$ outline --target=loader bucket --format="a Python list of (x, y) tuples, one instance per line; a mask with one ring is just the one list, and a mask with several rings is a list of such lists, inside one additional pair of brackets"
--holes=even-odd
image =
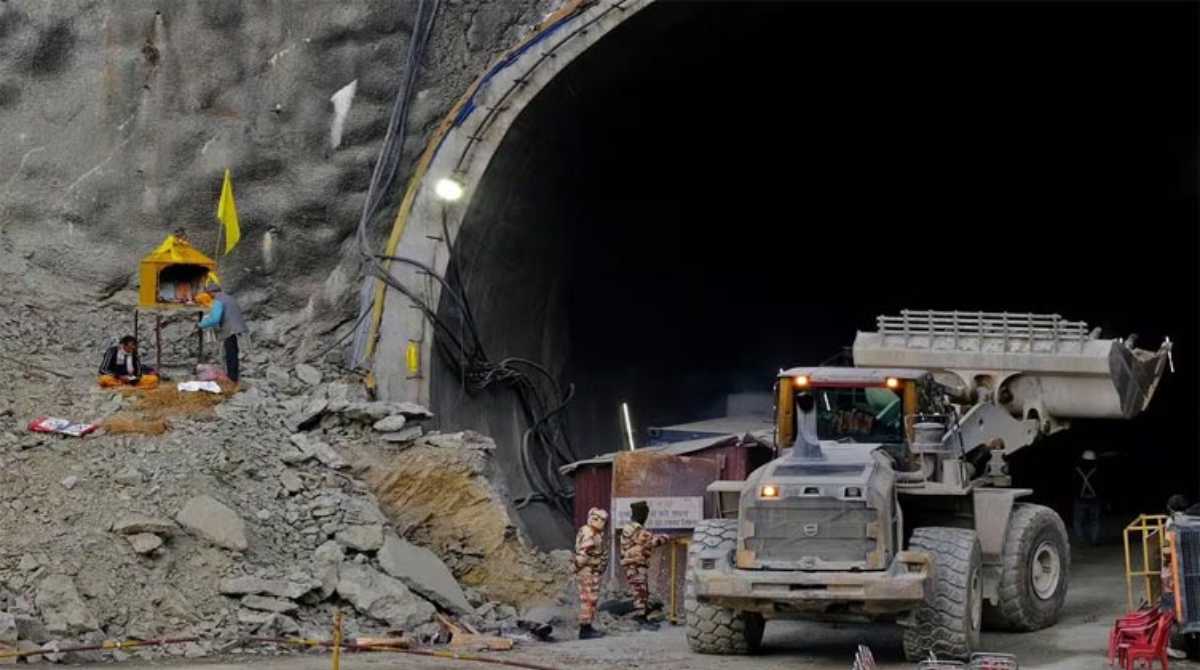
[(1131, 419), (1146, 409), (1169, 360), (1171, 345), (1169, 339), (1155, 352), (1132, 348), (1124, 340), (1102, 339), (1083, 322), (1069, 322), (1056, 315), (962, 312), (905, 312), (897, 317), (879, 317), (877, 332), (859, 332), (854, 345), (854, 365), (861, 367), (915, 368), (930, 371), (971, 397), (988, 393), (1017, 417), (1065, 421), (1081, 418)]

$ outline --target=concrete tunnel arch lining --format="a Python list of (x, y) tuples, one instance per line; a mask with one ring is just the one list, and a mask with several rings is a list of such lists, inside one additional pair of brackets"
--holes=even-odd
[[(453, 240), (457, 238), (483, 177), (513, 123), (544, 88), (574, 60), (655, 0), (617, 0), (588, 4), (577, 1), (562, 10), (560, 19), (552, 15), (539, 31), (511, 51), (479, 77), (443, 123), (446, 132), (434, 135), (427, 150), (428, 160), (397, 215), (387, 253), (421, 261), (444, 277), (453, 252), (443, 241), (443, 223)], [(434, 341), (433, 330), (423, 312), (397, 291), (384, 292), (377, 330), (370, 344), (374, 349), (371, 367), (379, 397), (389, 400), (407, 400), (429, 405), (432, 401), (430, 372)], [(425, 298), (427, 305), (439, 305), (442, 287), (417, 267), (390, 263), (389, 272), (397, 280)], [(458, 202), (446, 203), (433, 192), (437, 180), (451, 176), (465, 184), (464, 196)], [(408, 354), (410, 347), (419, 352), (414, 365)]]

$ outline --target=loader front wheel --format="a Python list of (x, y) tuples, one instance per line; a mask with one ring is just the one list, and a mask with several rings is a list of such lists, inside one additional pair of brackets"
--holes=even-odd
[(696, 595), (695, 583), (699, 552), (717, 552), (723, 555), (730, 555), (736, 547), (736, 520), (718, 519), (702, 520), (694, 530), (688, 553), (688, 566), (685, 593), (685, 605), (688, 644), (691, 651), (707, 654), (746, 654), (756, 652), (760, 647), (766, 622), (761, 614), (736, 610), (701, 601)]
[(913, 663), (926, 660), (931, 653), (940, 658), (966, 660), (979, 645), (983, 603), (982, 582), (982, 551), (975, 531), (956, 528), (929, 527), (915, 529), (909, 544), (910, 549), (927, 553), (933, 560), (933, 579), (923, 604), (913, 613), (913, 620), (904, 629), (903, 644), (906, 658)]

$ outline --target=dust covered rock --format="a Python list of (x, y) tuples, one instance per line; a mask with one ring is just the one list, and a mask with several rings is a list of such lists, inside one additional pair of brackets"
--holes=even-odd
[(433, 619), (436, 610), (431, 604), (414, 594), (401, 582), (379, 572), (368, 566), (356, 563), (343, 563), (340, 570), (337, 593), (352, 604), (360, 612), (398, 628), (410, 630)]
[(208, 495), (199, 495), (188, 500), (176, 518), (179, 524), (191, 532), (221, 547), (235, 551), (244, 551), (249, 548), (244, 521), (232, 510)]
[(99, 625), (95, 616), (83, 601), (72, 578), (65, 575), (50, 575), (43, 580), (38, 588), (35, 603), (46, 624), (46, 628), (50, 633), (70, 635), (89, 632), (97, 629)]
[(398, 579), (411, 589), (444, 609), (459, 614), (474, 612), (463, 591), (449, 570), (437, 555), (425, 548), (416, 546), (392, 534), (388, 533), (377, 556), (380, 567), (388, 574)]

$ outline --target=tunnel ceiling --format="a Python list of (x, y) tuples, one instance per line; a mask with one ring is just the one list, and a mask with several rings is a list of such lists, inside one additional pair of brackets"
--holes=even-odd
[[(617, 403), (630, 401), (638, 428), (720, 416), (727, 392), (767, 390), (778, 367), (823, 361), (881, 315), (909, 307), (1054, 312), (1102, 326), (1108, 334), (1195, 341), (1195, 52), (1186, 10), (1133, 10), (1116, 4), (1087, 9), (1090, 27), (1081, 31), (1077, 5), (1043, 6), (750, 3), (658, 3), (627, 21), (564, 70), (517, 118), (478, 185), (455, 246), (450, 278), (464, 288), (491, 359), (513, 354), (540, 361), (578, 392), (566, 415), (578, 456), (618, 449)], [(444, 365), (433, 369), (434, 407), (448, 425), (477, 427), (507, 444), (518, 443), (524, 424), (505, 391), (469, 397)], [(1164, 442), (1194, 435), (1191, 421), (1171, 415), (1196, 406), (1191, 370), (1166, 384), (1153, 412), (1143, 422), (1075, 433), (1113, 442), (1136, 435)], [(1192, 449), (1170, 452), (1196, 473)], [(443, 299), (440, 314), (459, 324), (456, 308)], [(1164, 286), (1179, 308), (1163, 308)]]

